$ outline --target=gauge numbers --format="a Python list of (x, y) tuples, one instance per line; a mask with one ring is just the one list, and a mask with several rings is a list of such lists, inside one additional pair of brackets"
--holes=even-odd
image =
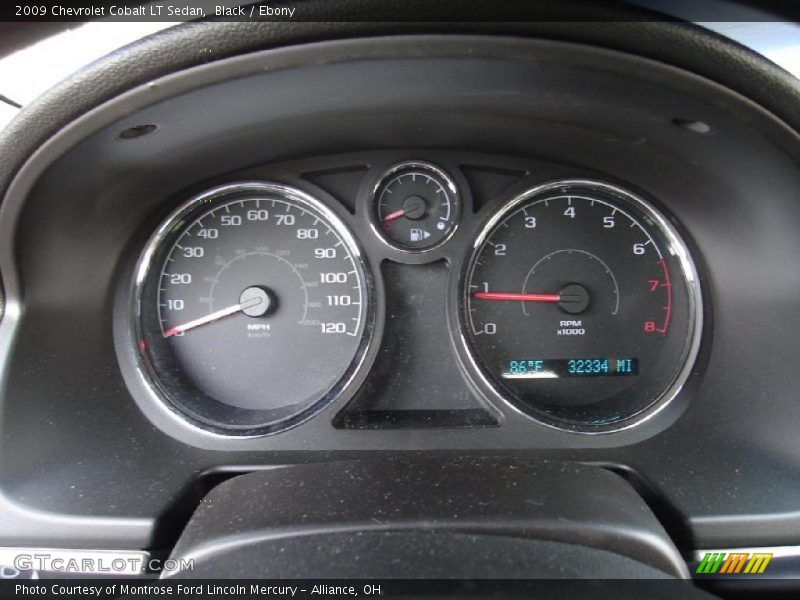
[(479, 237), (465, 277), (464, 306), (469, 348), (490, 385), (520, 409), (548, 423), (578, 431), (600, 431), (618, 429), (670, 399), (682, 385), (693, 362), (699, 340), (700, 299), (695, 270), (684, 245), (668, 221), (643, 200), (618, 188), (597, 182), (565, 181), (545, 185), (522, 194), (492, 218)]
[(211, 430), (242, 435), (269, 432), (296, 421), (334, 397), (349, 378), (363, 352), (370, 292), (367, 275), (355, 242), (338, 217), (312, 197), (297, 189), (265, 183), (228, 186), (192, 200), (165, 223), (153, 240), (141, 268), (140, 323), (141, 349), (160, 393), (177, 412)]

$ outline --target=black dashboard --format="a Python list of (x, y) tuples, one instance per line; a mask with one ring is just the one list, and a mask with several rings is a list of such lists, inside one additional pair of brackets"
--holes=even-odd
[(773, 114), (723, 85), (676, 67), (622, 52), (569, 42), (480, 35), (403, 35), (308, 43), (235, 56), (166, 75), (107, 100), (55, 134), (26, 162), (8, 188), (0, 213), (0, 264), (6, 296), (0, 331), (2, 417), (0, 421), (0, 546), (37, 545), (148, 549), (169, 547), (207, 488), (232, 475), (289, 465), (386, 456), (497, 456), (598, 465), (623, 475), (648, 502), (684, 554), (705, 548), (792, 546), (800, 534), (796, 488), (800, 459), (798, 398), (800, 217), (797, 133)]

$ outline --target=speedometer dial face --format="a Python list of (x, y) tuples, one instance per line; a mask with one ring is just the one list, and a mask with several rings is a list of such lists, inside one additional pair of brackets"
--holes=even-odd
[(515, 199), (491, 219), (478, 238), (466, 272), (464, 290), (464, 322), (468, 345), (475, 361), (490, 386), (519, 409), (551, 425), (572, 430), (595, 432), (624, 428), (665, 405), (685, 382), (697, 351), (700, 331), (701, 301), (695, 269), (686, 248), (671, 224), (647, 202), (617, 187), (590, 181), (561, 181), (534, 188)]
[(138, 334), (140, 350), (147, 373), (157, 394), (178, 414), (200, 426), (219, 433), (250, 435), (273, 432), (302, 420), (335, 398), (349, 382), (363, 357), (371, 329), (370, 318), (371, 284), (356, 243), (340, 219), (319, 201), (300, 190), (272, 183), (247, 183), (221, 187), (188, 201), (165, 222), (149, 243), (137, 271)]

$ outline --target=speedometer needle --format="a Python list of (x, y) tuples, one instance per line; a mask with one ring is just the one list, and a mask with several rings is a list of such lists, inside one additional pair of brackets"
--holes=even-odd
[(537, 302), (544, 302), (557, 303), (562, 301), (561, 294), (542, 294), (520, 293), (488, 292), (476, 292), (473, 296), (477, 299), (501, 301), (514, 301)]
[(163, 335), (166, 338), (182, 333), (197, 327), (220, 319), (261, 304), (265, 300), (261, 297), (255, 297), (248, 300), (214, 312), (205, 316), (171, 328), (165, 331)]

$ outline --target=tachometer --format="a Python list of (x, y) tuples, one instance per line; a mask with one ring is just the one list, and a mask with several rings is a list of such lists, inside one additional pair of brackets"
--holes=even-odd
[(684, 384), (695, 358), (700, 336), (701, 300), (695, 268), (684, 243), (668, 220), (640, 197), (611, 185), (589, 181), (560, 181), (536, 187), (514, 199), (489, 221), (478, 238), (465, 276), (463, 314), (467, 342), (476, 364), (497, 392), (522, 410), (547, 423), (576, 431), (604, 431), (622, 428), (666, 404)]
[(371, 330), (371, 283), (356, 242), (338, 216), (310, 194), (281, 184), (256, 182), (222, 186), (189, 200), (167, 219), (150, 241), (137, 267), (135, 328), (141, 357), (155, 391), (174, 412), (202, 427), (222, 434), (249, 435), (272, 432), (298, 422), (334, 399), (350, 381), (364, 354)]

